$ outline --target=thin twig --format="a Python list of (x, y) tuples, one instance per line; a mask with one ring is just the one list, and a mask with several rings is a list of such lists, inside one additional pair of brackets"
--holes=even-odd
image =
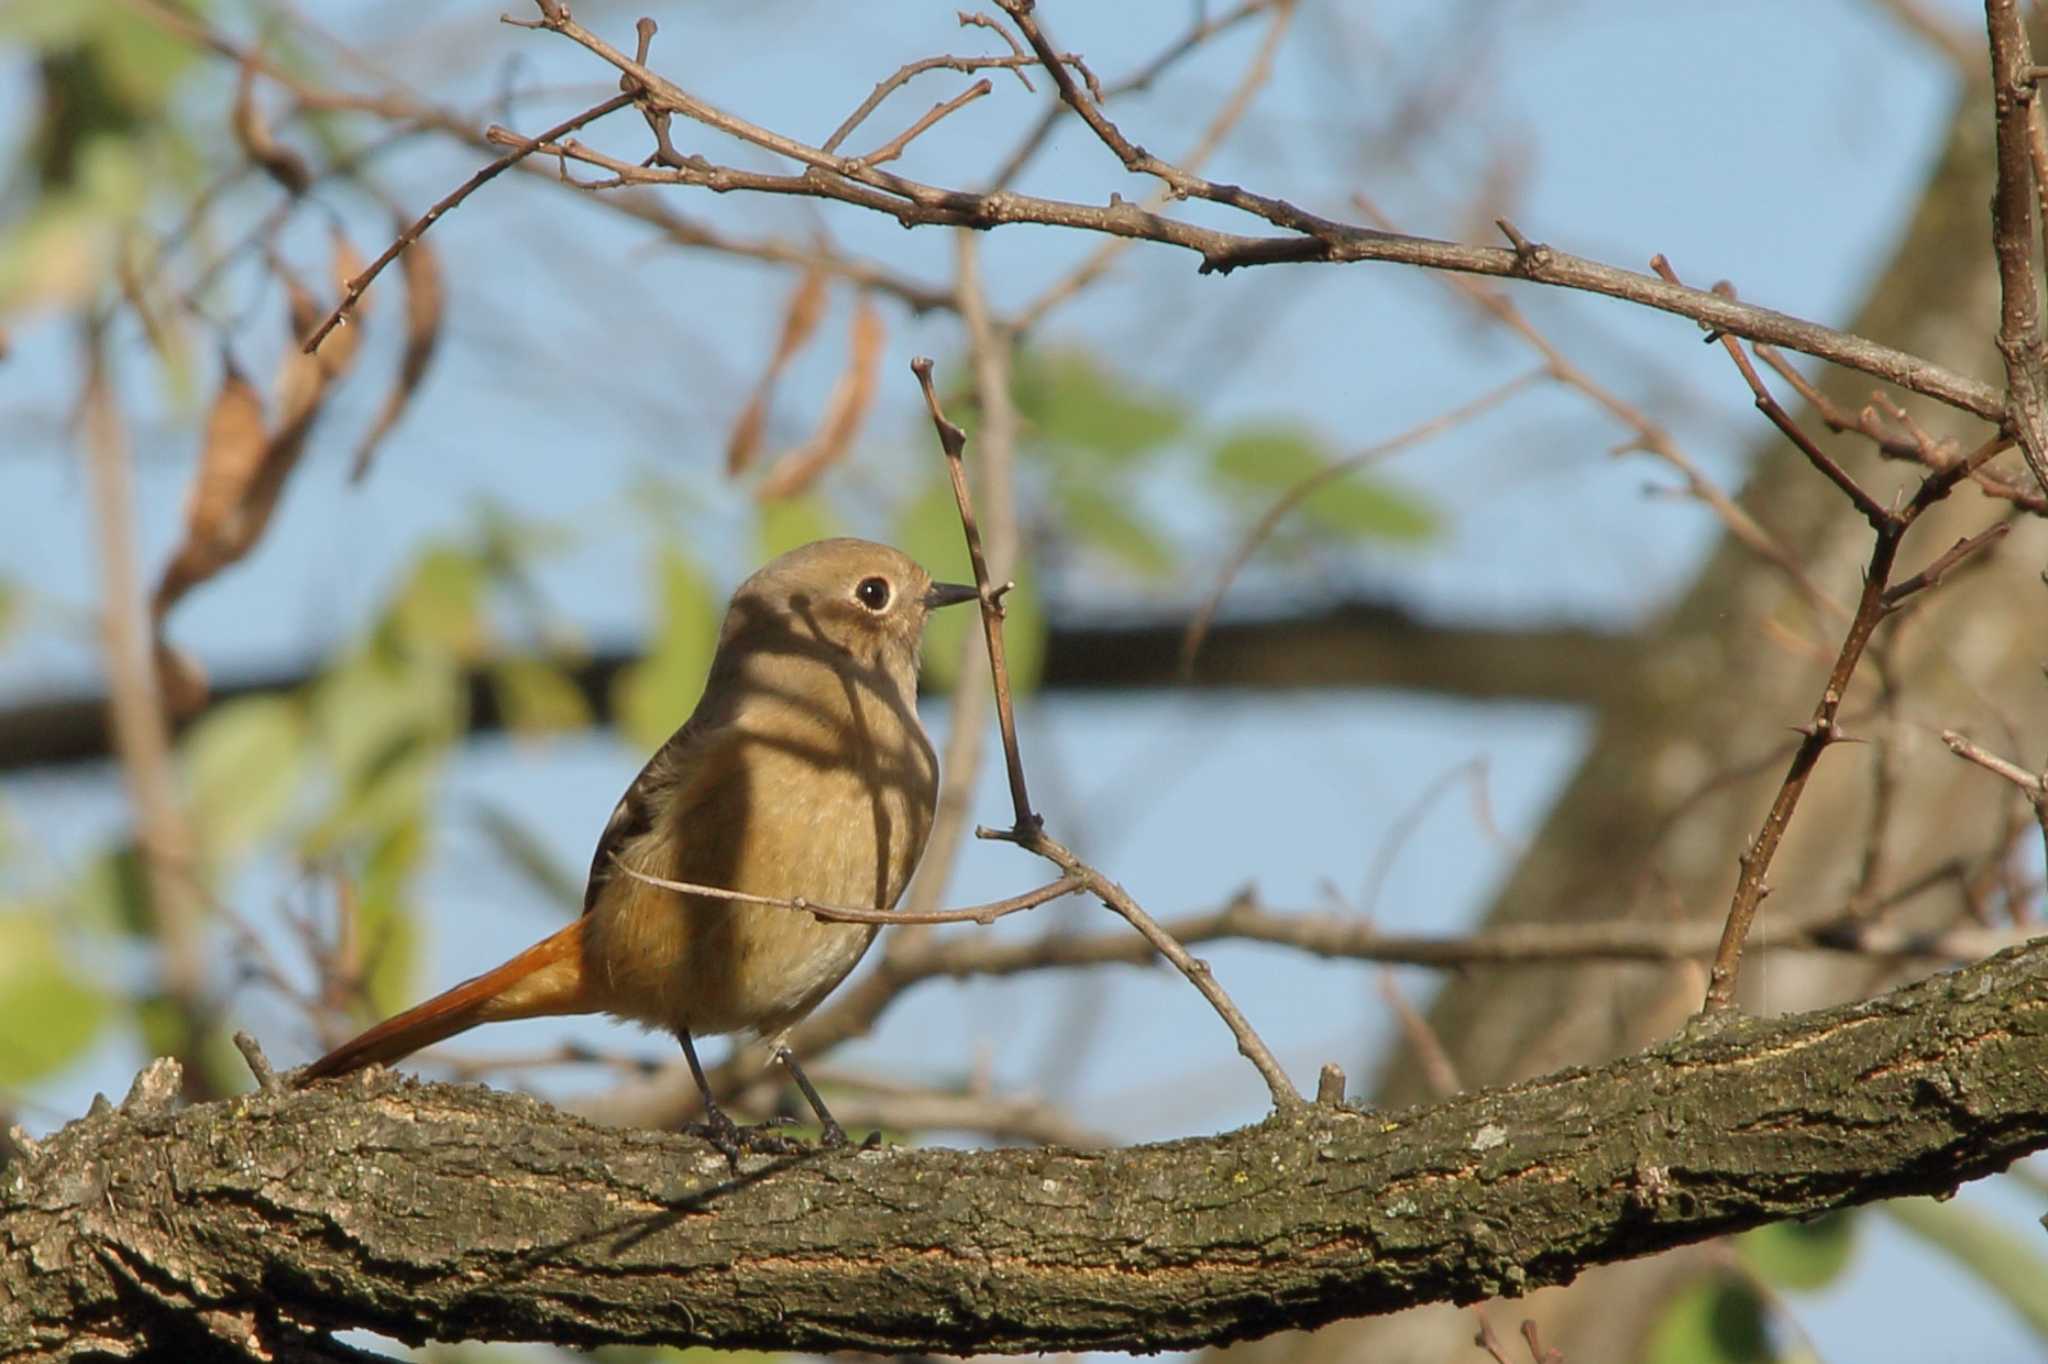
[(1216, 980), (1207, 962), (1194, 958), (1121, 887), (1046, 833), (1043, 822), (1030, 805), (1010, 707), (1010, 689), (1003, 649), (998, 593), (991, 583), (963, 471), (964, 432), (945, 417), (932, 380), (933, 361), (920, 357), (912, 361), (947, 462), (983, 608), (991, 674), (1011, 783), (1015, 821), (1008, 831), (978, 830), (982, 836), (1005, 839), (1049, 861), (1129, 923), (1195, 986), (1234, 1034), (1239, 1050), (1264, 1078), (1276, 1109), (1289, 1113), (1307, 1104), (1241, 1010)]
[[(1973, 465), (1961, 460), (1925, 476), (1911, 500), (1893, 510), (1881, 505), (1822, 450), (1773, 399), (1735, 338), (1724, 334), (1720, 338), (1763, 412), (1849, 500), (1871, 525), (1875, 536), (1858, 602), (1810, 720), (1799, 731), (1802, 737), (1759, 831), (1738, 859), (1739, 876), (1710, 972), (1703, 1010), (1710, 1013), (1732, 1008), (1743, 949), (1758, 908), (1770, 891), (1767, 873), (1815, 765), (1828, 746), (1846, 739), (1837, 719), (1850, 682), (1874, 631), (1906, 595), (1931, 585), (1947, 567), (1996, 537), (1987, 532), (1947, 552), (1920, 581), (1906, 583), (1895, 597), (1888, 586), (1901, 541), (1923, 512), (1947, 496)], [(1659, 255), (1652, 266), (1667, 282), (1678, 283), (1675, 270)]]
[[(1818, 446), (1777, 402), (1764, 384), (1737, 337), (1722, 332), (1718, 337), (1752, 393), (1755, 405), (1821, 472), (1843, 492), (1874, 529), (1881, 527), (1890, 514), (1878, 500), (1859, 485), (1834, 459)], [(1679, 283), (1678, 277), (1664, 256), (1659, 253), (1650, 260), (1653, 270), (1668, 282)], [(1716, 285), (1714, 292), (1732, 298), (1734, 293), (1724, 285)]]
[(635, 104), (636, 93), (622, 93), (567, 119), (532, 139), (520, 139), (515, 148), (475, 173), (460, 186), (431, 207), (400, 234), (372, 263), (345, 284), (339, 299), (327, 316), (302, 342), (303, 352), (314, 353), (327, 335), (360, 300), (365, 289), (398, 255), (426, 232), (435, 222), (496, 176), (541, 148), (601, 117)]
[(2048, 772), (2031, 772), (1978, 746), (1956, 731), (1944, 730), (1941, 737), (1950, 751), (2013, 784), (2026, 799), (2034, 814), (2042, 835), (2044, 855), (2048, 855)]
[(857, 159), (866, 166), (877, 166), (897, 159), (912, 141), (947, 116), (969, 103), (990, 93), (993, 87), (984, 77), (953, 98), (935, 105), (902, 132), (881, 146)]
[(1251, 526), (1228, 555), (1209, 592), (1192, 617), (1183, 638), (1180, 667), (1184, 678), (1192, 675), (1195, 660), (1226, 592), (1258, 549), (1287, 515), (1321, 488), (1415, 444), (1433, 438), (1502, 403), (1548, 373), (1538, 369), (1514, 378), (1452, 409), (1313, 472), (1283, 492)]
[(869, 115), (896, 89), (918, 74), (935, 69), (944, 69), (966, 74), (993, 68), (1007, 68), (1021, 73), (1020, 67), (1037, 65), (1035, 58), (1020, 54), (1007, 57), (934, 56), (908, 63), (876, 85), (873, 91), (834, 131), (820, 146), (821, 151), (835, 152)]
[[(1636, 449), (1660, 458), (1683, 478), (1687, 494), (1706, 505), (1735, 539), (1779, 569), (1818, 610), (1846, 621), (1848, 610), (1816, 584), (1793, 552), (1705, 474), (1667, 429), (1586, 373), (1530, 321), (1505, 291), (1460, 274), (1439, 272), (1434, 276), (1496, 319), (1539, 353), (1553, 379), (1583, 395), (1631, 430), (1634, 439), (1619, 452)], [(1391, 231), (1391, 220), (1362, 194), (1352, 198), (1369, 222)], [(1512, 232), (1511, 225), (1502, 222), (1503, 230)]]
[(1952, 569), (1981, 549), (2003, 538), (2011, 528), (2010, 522), (1999, 522), (1979, 533), (1958, 540), (1920, 572), (1886, 589), (1883, 595), (1883, 605), (1887, 611), (1896, 610), (1912, 595), (1937, 586)]
[[(980, 239), (975, 233), (955, 232), (955, 304), (967, 331), (979, 421), (979, 449), (985, 514), (985, 546), (994, 572), (1007, 581), (1014, 576), (1019, 540), (1014, 483), (1014, 459), (1018, 421), (1010, 386), (1012, 334), (991, 319), (980, 266)], [(988, 653), (970, 635), (962, 634), (949, 715), (949, 728), (942, 768), (944, 780), (923, 858), (905, 909), (924, 913), (936, 908), (972, 821), (972, 805), (985, 745), (985, 711), (993, 696), (988, 684)], [(920, 929), (891, 936), (889, 952), (906, 951), (919, 943)]]
[(654, 876), (614, 857), (615, 864), (628, 875), (640, 882), (676, 892), (746, 904), (782, 908), (811, 915), (818, 920), (875, 925), (975, 923), (986, 926), (1001, 917), (1030, 909), (1087, 888), (1084, 880), (1068, 875), (1021, 895), (967, 907), (933, 911), (914, 915), (901, 911), (821, 903), (802, 897), (776, 897)]
[[(1271, 76), (1274, 57), (1296, 10), (1294, 0), (1266, 0), (1274, 9), (1273, 21), (1237, 84), (1181, 163), (1192, 171), (1200, 168), (1239, 123)], [(1031, 333), (1055, 307), (1079, 294), (1102, 275), (1135, 243), (1130, 238), (1115, 238), (1103, 243), (1074, 269), (1048, 287), (1018, 313), (1012, 324), (1021, 335)], [(1153, 212), (1165, 206), (1174, 196), (1163, 187), (1148, 197), (1144, 208)]]
[[(1235, 208), (1283, 230), (1283, 235), (1253, 236), (1219, 230), (1153, 214), (1121, 199), (1105, 206), (1065, 202), (1003, 190), (979, 193), (929, 185), (808, 146), (701, 101), (580, 26), (556, 8), (536, 24), (569, 38), (641, 84), (643, 99), (809, 168), (793, 177), (746, 172), (693, 158), (688, 165), (649, 167), (615, 161), (572, 142), (547, 149), (613, 170), (616, 184), (692, 184), (720, 190), (744, 189), (842, 201), (888, 214), (906, 225), (964, 226), (980, 229), (1025, 222), (1149, 239), (1198, 253), (1205, 272), (1300, 261), (1381, 261), (1506, 277), (1611, 296), (1691, 318), (1716, 330), (1779, 345), (1865, 372), (1987, 419), (2003, 419), (2005, 402), (1993, 388), (1906, 353), (1787, 315), (1575, 257), (1537, 242), (1513, 249), (1469, 246), (1378, 231), (1322, 218), (1281, 200), (1190, 176), (1145, 153), (1138, 166), (1179, 190)], [(1134, 150), (1080, 93), (1062, 59), (1048, 47), (1039, 54), (1061, 78), (1063, 98), (1079, 99), (1126, 149)]]
[(2035, 199), (2030, 144), (2036, 88), (2026, 76), (2034, 64), (2017, 0), (1986, 0), (1986, 18), (1991, 50), (1992, 90), (1996, 120), (1996, 187), (1993, 200), (1993, 243), (2001, 285), (2001, 323), (1996, 339), (2005, 367), (2007, 390), (2004, 418), (2037, 482), (2048, 492), (2048, 396), (2043, 383), (2043, 336), (2033, 226)]
[[(204, 903), (195, 872), (196, 839), (178, 796), (172, 768), (169, 729), (154, 658), (153, 637), (142, 596), (134, 516), (131, 456), (115, 389), (108, 373), (108, 338), (96, 316), (84, 335), (84, 381), (79, 404), (101, 577), (102, 621), (114, 746), (133, 810), (157, 948), (160, 989), (181, 1016), (187, 1041), (196, 1047), (210, 1012), (202, 919)], [(196, 1065), (189, 1068), (198, 1084), (205, 1072)]]
[(986, 647), (989, 655), (999, 727), (1004, 747), (1016, 830), (1036, 828), (1041, 822), (1031, 805), (1016, 736), (1014, 708), (1004, 649), (1001, 598), (1009, 589), (1009, 583), (1000, 588), (993, 586), (964, 471), (965, 432), (944, 417), (932, 380), (933, 362), (921, 356), (912, 361), (912, 369), (918, 379), (940, 439), (960, 516), (979, 595)]

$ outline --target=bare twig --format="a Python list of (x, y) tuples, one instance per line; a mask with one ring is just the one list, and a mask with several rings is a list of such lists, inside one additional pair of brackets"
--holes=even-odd
[(2044, 392), (2042, 322), (2033, 228), (2035, 201), (2030, 143), (2036, 89), (2027, 76), (2034, 64), (2017, 0), (1985, 0), (1991, 51), (1992, 89), (1996, 119), (1997, 183), (1993, 201), (1993, 245), (1999, 268), (2001, 291), (2001, 322), (1996, 341), (2004, 362), (2007, 384), (2005, 423), (2037, 481), (2048, 491), (2048, 454), (2044, 454), (2044, 441), (2048, 441), (2048, 392)]
[(1912, 595), (1937, 586), (1949, 571), (1981, 549), (2003, 538), (2010, 529), (2010, 522), (2000, 522), (1977, 534), (1958, 540), (1920, 572), (1886, 589), (1882, 597), (1884, 607), (1887, 611), (1896, 610)]
[[(1198, 169), (1228, 136), (1272, 75), (1273, 58), (1296, 10), (1294, 0), (1265, 0), (1275, 12), (1260, 45), (1229, 97), (1225, 100), (1181, 163), (1191, 169)], [(1020, 334), (1028, 334), (1059, 304), (1077, 295), (1102, 276), (1133, 243), (1131, 238), (1116, 238), (1102, 244), (1070, 272), (1045, 289), (1018, 313), (1012, 324)], [(1172, 199), (1170, 190), (1160, 189), (1147, 199), (1146, 210), (1157, 211)]]
[(247, 1064), (260, 1092), (268, 1093), (281, 1089), (281, 1082), (256, 1039), (246, 1031), (237, 1031), (233, 1036), (233, 1042)]
[(2048, 854), (2048, 772), (2031, 772), (1980, 747), (1956, 731), (1943, 730), (1942, 740), (1953, 753), (1989, 771), (2014, 785), (2026, 799), (2033, 812), (2042, 834), (2044, 854)]
[(951, 473), (957, 504), (982, 603), (991, 674), (1011, 784), (1015, 821), (1008, 831), (980, 830), (983, 836), (1006, 839), (1060, 867), (1062, 872), (1122, 917), (1195, 986), (1231, 1030), (1240, 1051), (1265, 1080), (1276, 1109), (1296, 1111), (1306, 1102), (1238, 1007), (1214, 977), (1207, 963), (1193, 957), (1121, 887), (1045, 832), (1043, 822), (1030, 805), (1011, 713), (1009, 680), (1004, 658), (998, 592), (991, 584), (963, 470), (964, 432), (944, 416), (932, 381), (933, 361), (920, 357), (912, 362)]
[[(1835, 484), (1874, 528), (1879, 528), (1889, 515), (1885, 507), (1863, 488), (1829, 455), (1817, 445), (1777, 402), (1764, 384), (1737, 337), (1722, 332), (1718, 337), (1752, 393), (1755, 405), (1829, 480)], [(1652, 258), (1651, 265), (1659, 276), (1672, 283), (1678, 283), (1677, 274), (1660, 253)], [(1733, 298), (1733, 291), (1724, 285), (1716, 285), (1715, 293)]]
[(615, 864), (628, 875), (646, 884), (681, 893), (753, 905), (783, 908), (809, 914), (822, 921), (883, 925), (973, 923), (987, 925), (1004, 916), (1029, 909), (1088, 888), (1085, 881), (1070, 874), (1023, 894), (972, 906), (911, 915), (901, 911), (819, 903), (802, 897), (775, 897), (659, 877), (643, 871), (615, 858)]
[(195, 837), (175, 791), (168, 726), (153, 656), (153, 636), (142, 598), (136, 546), (130, 452), (108, 366), (107, 339), (97, 319), (84, 336), (85, 380), (79, 403), (99, 559), (103, 605), (101, 626), (106, 658), (114, 745), (134, 813), (157, 945), (162, 992), (182, 1013), (189, 1041), (196, 1044), (210, 1008), (202, 918), (204, 903), (195, 875)]
[[(1633, 441), (1622, 450), (1639, 449), (1664, 461), (1683, 478), (1687, 493), (1707, 506), (1733, 537), (1780, 570), (1818, 610), (1846, 620), (1848, 611), (1814, 582), (1794, 553), (1715, 483), (1663, 426), (1651, 421), (1643, 411), (1596, 381), (1534, 326), (1503, 290), (1457, 273), (1440, 273), (1436, 277), (1499, 321), (1539, 353), (1554, 380), (1582, 394), (1632, 431)], [(1391, 230), (1392, 222), (1366, 197), (1354, 194), (1353, 201), (1372, 224)]]
[[(1012, 334), (992, 320), (980, 267), (980, 239), (963, 230), (955, 234), (955, 303), (967, 330), (979, 420), (979, 446), (986, 525), (985, 546), (994, 572), (1006, 581), (1013, 577), (1019, 542), (1014, 483), (1014, 459), (1018, 421), (1010, 386)], [(939, 905), (949, 874), (972, 823), (972, 805), (985, 745), (985, 712), (993, 697), (988, 684), (988, 653), (969, 635), (963, 634), (949, 713), (949, 729), (942, 767), (944, 780), (919, 873), (911, 888), (907, 910), (926, 913)], [(892, 934), (889, 951), (906, 950), (918, 941), (918, 931)]]
[(979, 594), (984, 636), (989, 658), (999, 727), (1002, 736), (1016, 830), (1038, 827), (1041, 822), (1031, 806), (1016, 735), (1013, 701), (1004, 652), (1001, 598), (1009, 588), (993, 586), (964, 471), (964, 431), (944, 417), (932, 380), (933, 361), (921, 357), (911, 362), (940, 438), (960, 515)]
[(911, 141), (944, 118), (967, 104), (990, 93), (993, 87), (987, 79), (983, 78), (952, 98), (934, 106), (901, 133), (873, 151), (857, 159), (866, 166), (877, 166), (898, 159)]
[(1200, 179), (1137, 150), (1110, 125), (1039, 34), (1032, 47), (1061, 79), (1062, 97), (1093, 113), (1091, 124), (1142, 169), (1176, 190), (1241, 210), (1283, 230), (1280, 236), (1246, 236), (1161, 216), (1119, 199), (1105, 206), (1072, 203), (1002, 190), (978, 193), (929, 185), (820, 150), (708, 105), (589, 32), (558, 10), (535, 24), (570, 38), (642, 85), (644, 100), (798, 163), (805, 172), (786, 176), (743, 171), (692, 158), (682, 165), (647, 167), (610, 158), (573, 142), (543, 149), (612, 170), (615, 184), (684, 184), (831, 199), (886, 213), (905, 224), (987, 228), (1029, 222), (1156, 241), (1196, 252), (1205, 272), (1299, 261), (1382, 261), (1518, 279), (1612, 296), (1691, 318), (1716, 330), (1779, 345), (1853, 368), (1991, 420), (2004, 418), (2004, 402), (1996, 390), (1922, 359), (1787, 315), (1600, 264), (1527, 241), (1515, 249), (1469, 246), (1382, 232), (1318, 217), (1281, 200)]
[(1209, 592), (1190, 620), (1181, 649), (1182, 676), (1191, 676), (1197, 655), (1229, 587), (1278, 524), (1301, 503), (1327, 485), (1413, 445), (1444, 433), (1514, 396), (1548, 372), (1539, 369), (1512, 379), (1450, 410), (1318, 470), (1283, 492), (1250, 527), (1226, 558)]
[(327, 335), (360, 300), (365, 289), (397, 256), (427, 231), (439, 219), (496, 176), (541, 148), (601, 117), (632, 105), (637, 95), (623, 92), (558, 124), (532, 139), (518, 139), (514, 149), (487, 165), (421, 215), (361, 272), (348, 281), (334, 307), (301, 343), (304, 353), (313, 354)]
[[(1826, 748), (1847, 738), (1837, 720), (1850, 681), (1874, 631), (1905, 596), (1932, 585), (1951, 566), (1997, 536), (1989, 532), (1966, 540), (1936, 560), (1929, 570), (1892, 591), (1888, 585), (1901, 541), (1920, 515), (1951, 492), (1978, 459), (1955, 461), (1925, 476), (1911, 500), (1887, 509), (1859, 485), (1798, 426), (1774, 400), (1734, 336), (1719, 336), (1755, 398), (1758, 407), (1850, 501), (1876, 533), (1858, 602), (1810, 720), (1798, 730), (1802, 737), (1759, 831), (1740, 856), (1738, 880), (1709, 975), (1704, 1011), (1715, 1012), (1732, 1008), (1744, 944), (1759, 907), (1769, 892), (1767, 873), (1815, 765)], [(1674, 284), (1677, 276), (1661, 255), (1651, 262), (1659, 275)]]
[(873, 91), (834, 131), (819, 147), (826, 152), (835, 152), (869, 115), (895, 90), (917, 75), (935, 69), (944, 69), (966, 74), (993, 68), (1008, 68), (1023, 77), (1022, 67), (1036, 65), (1036, 58), (1021, 54), (1006, 57), (989, 57), (935, 56), (908, 63), (876, 85)]

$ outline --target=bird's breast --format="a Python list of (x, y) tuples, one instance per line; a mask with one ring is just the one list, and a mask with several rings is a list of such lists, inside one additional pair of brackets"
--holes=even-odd
[[(907, 727), (891, 716), (864, 716), (858, 725), (815, 723), (815, 717), (772, 712), (740, 721), (705, 758), (706, 769), (679, 782), (677, 799), (624, 859), (660, 877), (782, 899), (863, 908), (894, 908), (928, 837), (936, 791), (936, 763), (913, 714)], [(806, 1014), (852, 970), (876, 935), (875, 926), (824, 921), (800, 910), (682, 894), (620, 876), (594, 914), (604, 922), (592, 935), (590, 966), (608, 980), (613, 1012), (659, 1026), (705, 1034), (751, 1029), (775, 1036)]]

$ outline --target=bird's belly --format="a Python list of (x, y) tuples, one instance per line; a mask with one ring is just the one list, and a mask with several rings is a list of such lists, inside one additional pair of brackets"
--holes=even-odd
[[(879, 930), (873, 925), (823, 921), (800, 909), (686, 895), (621, 876), (595, 913), (585, 963), (606, 983), (607, 1011), (654, 1026), (706, 1035), (751, 1030), (774, 1039), (800, 1020), (853, 970)], [(755, 766), (751, 808), (742, 824), (745, 854), (736, 858), (683, 838), (668, 843), (679, 855), (654, 875), (761, 895), (864, 908), (893, 908), (921, 849), (929, 822), (928, 805), (895, 791), (852, 786), (851, 774), (806, 771), (807, 782), (774, 781), (776, 763), (771, 757)]]

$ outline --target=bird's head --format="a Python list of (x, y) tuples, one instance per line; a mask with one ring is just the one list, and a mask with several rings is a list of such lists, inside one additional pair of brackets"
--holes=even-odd
[(974, 587), (936, 582), (918, 563), (894, 548), (865, 540), (842, 538), (811, 542), (779, 556), (752, 575), (735, 592), (720, 638), (721, 654), (740, 646), (773, 651), (779, 640), (795, 650), (808, 642), (849, 656), (858, 666), (878, 668), (913, 692), (925, 625), (932, 610), (978, 598)]

